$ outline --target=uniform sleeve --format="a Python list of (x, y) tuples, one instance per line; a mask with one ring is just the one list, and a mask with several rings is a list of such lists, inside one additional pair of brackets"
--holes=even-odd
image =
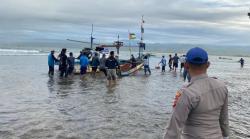
[(228, 93), (227, 91), (226, 96), (223, 107), (222, 107), (220, 115), (220, 119), (219, 120), (222, 133), (223, 137), (228, 137), (229, 135), (229, 127), (228, 112)]
[(180, 136), (185, 123), (188, 117), (189, 113), (191, 110), (191, 101), (189, 97), (183, 93), (182, 94), (179, 99), (175, 107), (174, 107), (172, 115), (168, 125), (166, 133), (164, 137), (164, 139), (178, 139)]

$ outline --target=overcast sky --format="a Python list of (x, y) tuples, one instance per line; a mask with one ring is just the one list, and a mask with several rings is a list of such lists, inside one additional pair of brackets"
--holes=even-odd
[(141, 15), (145, 15), (145, 41), (152, 43), (178, 43), (227, 44), (246, 44), (250, 43), (250, 20), (247, 15), (250, 7), (250, 0), (1, 0), (0, 9), (0, 41), (37, 41), (64, 40), (68, 38), (88, 41), (91, 30), (91, 24), (94, 23), (94, 35), (98, 41), (105, 42), (113, 41), (119, 33), (122, 39), (128, 39), (128, 31), (136, 33), (138, 38), (140, 33), (140, 23)]

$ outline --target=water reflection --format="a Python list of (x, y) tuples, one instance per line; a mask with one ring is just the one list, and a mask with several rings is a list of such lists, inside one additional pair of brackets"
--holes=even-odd
[[(176, 90), (182, 86), (183, 82), (178, 73), (166, 72), (163, 76), (160, 70), (154, 70), (150, 76), (144, 76), (144, 71), (140, 72), (135, 76), (125, 77), (118, 80), (116, 85), (110, 87), (106, 86), (106, 78), (102, 75), (94, 77), (86, 75), (82, 80), (78, 75), (61, 79), (55, 74), (53, 78), (48, 78), (46, 62), (37, 66), (36, 63), (43, 63), (47, 57), (42, 58), (36, 57), (29, 58), (25, 57), (19, 57), (12, 60), (25, 62), (17, 65), (8, 62), (7, 66), (1, 65), (1, 70), (0, 75), (1, 79), (0, 108), (0, 137), (1, 139), (16, 138), (26, 139), (47, 138), (55, 139), (68, 138), (72, 138), (93, 139), (97, 138), (106, 139), (118, 139), (122, 138), (131, 139), (161, 139), (165, 131), (165, 128), (172, 109), (172, 103)], [(234, 63), (218, 62), (218, 59), (214, 59), (213, 65), (209, 70), (209, 74), (225, 81), (229, 91), (229, 102), (230, 122), (232, 138), (249, 138), (249, 124), (250, 120), (248, 107), (250, 107), (249, 98), (250, 83), (249, 66), (240, 69), (238, 63)], [(1, 60), (0, 63), (10, 60)], [(21, 68), (26, 70), (17, 70)], [(160, 61), (156, 58), (156, 62)]]
[(50, 93), (53, 93), (54, 91), (54, 87), (53, 89), (55, 82), (54, 77), (53, 76), (49, 76), (47, 84), (48, 89)]

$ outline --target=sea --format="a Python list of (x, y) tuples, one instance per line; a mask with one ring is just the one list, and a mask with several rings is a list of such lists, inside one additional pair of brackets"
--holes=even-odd
[[(0, 46), (0, 139), (162, 139), (172, 111), (172, 104), (177, 90), (184, 86), (182, 75), (178, 70), (177, 73), (168, 71), (164, 73), (155, 68), (160, 60), (162, 55), (174, 54), (176, 51), (180, 56), (187, 48), (175, 51), (166, 49), (162, 45), (162, 50), (151, 48), (147, 51), (154, 55), (150, 57), (150, 66), (153, 73), (149, 76), (145, 76), (142, 70), (134, 75), (118, 79), (116, 84), (108, 87), (104, 75), (100, 74), (95, 76), (87, 75), (81, 79), (78, 74), (67, 78), (59, 78), (57, 71), (53, 77), (48, 77), (47, 55), (51, 49), (56, 49), (56, 56), (64, 46), (34, 46)], [(250, 79), (250, 59), (248, 56), (249, 52), (245, 52), (244, 55), (235, 55), (235, 50), (230, 53), (223, 53), (223, 51), (214, 49), (214, 51), (208, 51), (211, 64), (208, 71), (208, 75), (224, 81), (228, 88), (229, 94), (230, 139), (246, 139), (250, 138)], [(131, 53), (137, 55), (137, 48), (133, 48), (131, 52), (124, 49), (121, 50), (120, 57), (124, 59), (128, 59)], [(73, 47), (68, 47), (68, 52), (74, 52), (75, 57), (83, 47), (75, 46)], [(245, 60), (245, 65), (242, 69), (238, 61), (242, 56)], [(56, 72), (58, 68), (56, 65)]]

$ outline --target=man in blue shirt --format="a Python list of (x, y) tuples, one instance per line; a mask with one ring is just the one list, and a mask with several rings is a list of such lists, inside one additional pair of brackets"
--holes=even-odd
[(54, 68), (55, 62), (59, 61), (55, 58), (54, 53), (56, 51), (52, 50), (51, 51), (51, 52), (48, 56), (48, 63), (49, 69), (48, 74), (51, 76), (55, 75), (54, 74)]
[(80, 70), (80, 74), (82, 75), (86, 74), (88, 65), (89, 63), (88, 58), (87, 58), (85, 53), (83, 53), (80, 58), (80, 66), (81, 66)]

